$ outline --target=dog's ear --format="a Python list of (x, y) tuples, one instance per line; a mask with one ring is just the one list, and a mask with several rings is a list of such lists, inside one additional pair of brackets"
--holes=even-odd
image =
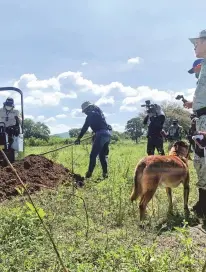
[(178, 142), (175, 142), (173, 145), (173, 146), (175, 149), (175, 151), (178, 151), (179, 146)]
[(177, 151), (179, 148), (180, 147), (189, 148), (188, 144), (183, 141), (176, 141), (173, 146), (176, 148)]

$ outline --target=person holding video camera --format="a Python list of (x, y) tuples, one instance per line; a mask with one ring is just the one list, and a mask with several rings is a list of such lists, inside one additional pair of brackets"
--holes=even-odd
[(164, 149), (163, 146), (163, 140), (162, 131), (165, 120), (165, 115), (160, 106), (156, 104), (151, 104), (149, 100), (147, 100), (145, 105), (141, 105), (145, 107), (146, 107), (147, 116), (144, 119), (143, 124), (146, 125), (148, 124), (148, 128), (147, 137), (148, 138), (147, 145), (147, 154), (150, 155), (154, 155), (155, 151), (155, 147), (160, 155), (165, 155)]

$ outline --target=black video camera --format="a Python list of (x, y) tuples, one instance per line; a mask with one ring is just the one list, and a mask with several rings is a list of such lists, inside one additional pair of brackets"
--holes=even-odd
[(181, 95), (176, 95), (178, 96), (174, 99), (178, 100), (182, 100), (183, 103), (189, 102), (183, 97), (185, 96)]
[(146, 103), (140, 106), (142, 107), (146, 107), (146, 112), (149, 113), (155, 113), (155, 105), (153, 104), (151, 104), (150, 100), (146, 100), (145, 102)]

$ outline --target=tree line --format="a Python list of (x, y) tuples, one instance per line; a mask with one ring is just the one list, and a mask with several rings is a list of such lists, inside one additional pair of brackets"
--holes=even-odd
[[(146, 132), (147, 128), (143, 124), (143, 120), (146, 114), (142, 113), (127, 121), (127, 123), (125, 127), (125, 131), (122, 133), (113, 130), (112, 137), (112, 141), (117, 141), (121, 139), (130, 139), (138, 142), (138, 139), (143, 136)], [(190, 114), (187, 110), (175, 103), (166, 103), (161, 105), (166, 117), (164, 128), (167, 132), (169, 127), (172, 123), (172, 119), (178, 119), (179, 123), (183, 128), (184, 131), (187, 132), (190, 126)], [(50, 135), (50, 131), (49, 127), (45, 124), (41, 122), (35, 122), (30, 119), (24, 119), (24, 135), (25, 139), (39, 139), (48, 142), (51, 137)], [(76, 138), (79, 134), (81, 128), (74, 128), (69, 130), (69, 134), (71, 138)], [(92, 135), (88, 131), (86, 135), (87, 136)]]
[[(187, 110), (175, 103), (169, 103), (161, 105), (166, 117), (163, 129), (167, 132), (169, 128), (172, 124), (172, 120), (176, 119), (180, 122), (179, 123), (183, 128), (183, 134), (187, 134), (188, 130), (189, 130), (191, 121), (190, 118), (190, 114), (188, 110)], [(126, 127), (125, 129), (126, 133), (130, 136), (131, 139), (137, 142), (140, 137), (145, 134), (147, 129), (143, 124), (143, 120), (146, 115), (141, 113), (138, 116), (131, 119), (127, 121)]]

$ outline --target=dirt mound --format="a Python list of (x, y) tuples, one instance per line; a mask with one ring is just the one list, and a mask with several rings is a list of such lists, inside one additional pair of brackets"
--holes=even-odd
[[(27, 186), (28, 190), (32, 193), (39, 190), (43, 188), (53, 188), (62, 183), (73, 180), (79, 183), (80, 182), (82, 183), (84, 178), (79, 175), (73, 174), (66, 168), (63, 165), (55, 163), (52, 161), (42, 156), (35, 155), (31, 155), (24, 158), (23, 160), (13, 163), (13, 165), (22, 180)], [(10, 167), (9, 166), (5, 167), (0, 167), (0, 202), (13, 196), (18, 195), (16, 188), (20, 186), (20, 183)]]

